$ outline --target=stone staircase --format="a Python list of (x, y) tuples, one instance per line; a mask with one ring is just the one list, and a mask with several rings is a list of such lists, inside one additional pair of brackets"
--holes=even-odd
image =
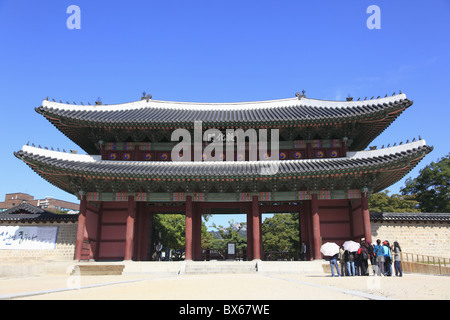
[(250, 261), (188, 261), (180, 271), (181, 274), (228, 274), (232, 273), (237, 274), (237, 273), (242, 274), (257, 273), (257, 263)]
[(321, 275), (329, 273), (329, 264), (322, 260), (308, 262), (304, 261), (188, 261), (166, 262), (135, 262), (131, 261), (113, 262), (96, 262), (78, 263), (73, 266), (72, 274), (85, 275), (134, 275), (157, 274), (187, 275), (204, 274), (286, 274), (290, 273), (299, 274), (308, 274)]
[(80, 264), (74, 267), (70, 275), (90, 276), (113, 275), (121, 275), (126, 265), (120, 264), (99, 264)]

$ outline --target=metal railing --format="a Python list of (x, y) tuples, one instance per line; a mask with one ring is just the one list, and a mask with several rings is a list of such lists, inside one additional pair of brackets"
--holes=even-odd
[(445, 275), (450, 275), (450, 259), (448, 258), (438, 257), (426, 255), (401, 252), (402, 267), (403, 271), (407, 272), (420, 273), (432, 274)]
[(287, 251), (264, 251), (263, 254), (264, 260), (269, 261), (292, 261), (296, 260), (295, 257), (295, 253), (294, 253)]

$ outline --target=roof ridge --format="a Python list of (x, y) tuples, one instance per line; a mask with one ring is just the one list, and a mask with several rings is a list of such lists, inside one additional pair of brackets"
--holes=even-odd
[[(344, 108), (356, 106), (380, 104), (393, 102), (407, 99), (404, 93), (387, 97), (358, 101), (346, 101), (324, 100), (302, 97), (288, 98), (268, 100), (236, 102), (191, 102), (177, 101), (155, 100), (139, 100), (130, 102), (115, 104), (105, 104), (81, 105), (71, 104), (47, 100), (43, 100), (41, 107), (56, 109), (76, 111), (114, 111), (138, 109), (151, 108), (189, 110), (196, 110), (209, 111), (214, 110), (218, 111), (245, 110), (271, 108), (286, 107), (293, 106), (288, 103), (295, 103), (295, 105), (301, 105), (313, 107)], [(203, 108), (208, 106), (212, 108)]]

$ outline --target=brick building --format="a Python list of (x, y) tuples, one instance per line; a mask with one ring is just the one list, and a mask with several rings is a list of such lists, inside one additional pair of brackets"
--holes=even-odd
[(24, 193), (11, 193), (5, 195), (5, 199), (4, 202), (0, 202), (0, 212), (5, 211), (18, 205), (22, 203), (28, 203), (34, 206), (47, 210), (53, 211), (57, 210), (66, 211), (70, 212), (71, 211), (79, 212), (79, 204), (52, 198), (54, 197), (46, 197), (43, 199), (34, 199), (34, 196)]

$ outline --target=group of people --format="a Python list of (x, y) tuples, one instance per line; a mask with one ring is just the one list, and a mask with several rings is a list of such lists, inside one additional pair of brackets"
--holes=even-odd
[[(350, 252), (341, 245), (339, 252), (330, 258), (330, 263), (332, 276), (369, 276), (369, 261), (370, 261), (374, 276), (392, 276), (392, 263), (394, 263), (395, 276), (402, 277), (401, 258), (401, 249), (399, 244), (396, 240), (392, 246), (391, 246), (387, 240), (382, 242), (379, 238), (374, 245), (362, 239), (360, 247), (357, 251)], [(340, 270), (339, 272), (338, 260), (340, 264)], [(333, 271), (335, 267), (337, 274)]]

